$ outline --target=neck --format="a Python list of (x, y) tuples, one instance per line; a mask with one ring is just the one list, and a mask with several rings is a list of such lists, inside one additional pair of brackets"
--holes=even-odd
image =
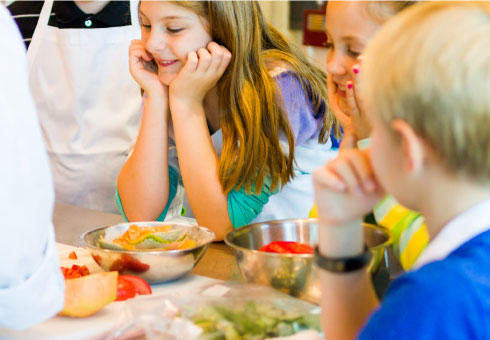
[(75, 3), (84, 13), (89, 14), (96, 14), (102, 10), (107, 4), (110, 0), (74, 0)]
[[(447, 176), (433, 180), (435, 185), (428, 185), (424, 193), (424, 203), (428, 203), (418, 209), (425, 217), (430, 238), (432, 239), (454, 218), (478, 203), (490, 199), (490, 188), (482, 184), (469, 180), (465, 180), (460, 177), (452, 176)], [(436, 186), (437, 190), (430, 188), (435, 188)]]
[(203, 106), (206, 116), (208, 123), (210, 124), (213, 131), (216, 131), (220, 129), (220, 122), (219, 103), (219, 99), (217, 93), (217, 88), (215, 87), (209, 91), (206, 95), (203, 102)]

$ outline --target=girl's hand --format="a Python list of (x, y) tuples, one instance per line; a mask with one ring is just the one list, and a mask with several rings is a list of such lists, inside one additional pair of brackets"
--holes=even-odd
[(362, 110), (363, 106), (361, 99), (355, 95), (360, 88), (359, 75), (360, 70), (361, 56), (359, 59), (359, 64), (354, 65), (352, 69), (353, 81), (347, 82), (347, 86), (345, 103), (347, 108), (341, 109), (339, 103), (339, 98), (337, 94), (336, 88), (331, 75), (328, 75), (327, 82), (327, 87), (329, 99), (329, 105), (334, 114), (344, 130), (344, 138), (349, 141), (349, 145), (347, 148), (355, 147), (355, 143), (357, 140), (367, 138), (370, 132), (370, 125), (366, 118), (366, 117)]
[(231, 59), (231, 53), (225, 47), (211, 41), (206, 48), (201, 48), (196, 52), (189, 52), (187, 56), (187, 61), (175, 78), (171, 82), (169, 88), (169, 96), (172, 103), (179, 102), (184, 102), (190, 105), (201, 105), (208, 91), (214, 87), (225, 71)]
[(363, 111), (363, 104), (361, 98), (355, 94), (360, 92), (360, 81), (359, 76), (361, 63), (362, 59), (359, 57), (359, 64), (354, 65), (352, 69), (353, 78), (353, 82), (347, 83), (347, 90), (346, 92), (347, 96), (346, 101), (348, 105), (349, 109), (349, 114), (352, 120), (352, 126), (355, 132), (357, 139), (363, 139), (369, 137), (370, 131), (371, 129), (370, 124), (366, 117), (365, 113)]
[(142, 41), (140, 40), (132, 40), (129, 50), (129, 61), (130, 73), (138, 84), (145, 92), (149, 96), (159, 96), (168, 97), (168, 90), (167, 86), (163, 85), (159, 79), (157, 72), (158, 72), (157, 67), (153, 72), (147, 65), (154, 62), (151, 54), (146, 50)]
[(317, 205), (319, 217), (324, 221), (328, 221), (331, 225), (338, 225), (349, 222), (358, 218), (362, 218), (367, 212), (371, 210), (384, 194), (375, 177), (370, 164), (369, 150), (362, 150), (353, 149), (351, 150), (346, 150), (335, 159), (329, 162), (314, 173), (313, 179), (315, 191), (315, 200)]
[(345, 135), (354, 135), (354, 128), (352, 123), (352, 119), (349, 112), (345, 112), (340, 109), (339, 102), (339, 97), (337, 93), (336, 88), (337, 87), (333, 81), (332, 76), (328, 73), (327, 80), (327, 87), (329, 102), (329, 106), (335, 116), (337, 120), (341, 125)]

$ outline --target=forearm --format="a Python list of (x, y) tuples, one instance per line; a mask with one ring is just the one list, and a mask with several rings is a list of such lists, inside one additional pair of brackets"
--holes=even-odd
[(222, 240), (232, 227), (228, 212), (227, 196), (223, 192), (219, 177), (219, 159), (216, 154), (210, 137), (204, 112), (202, 106), (198, 105), (193, 107), (185, 106), (172, 106), (172, 117), (175, 131), (179, 163), (186, 193), (194, 214), (199, 224), (210, 228), (216, 235), (216, 240)]
[(340, 151), (344, 150), (345, 149), (352, 149), (356, 147), (357, 143), (357, 138), (354, 132), (351, 132), (345, 131), (340, 146)]
[(144, 102), (144, 110), (140, 129), (133, 153), (124, 165), (118, 177), (118, 191), (127, 218), (131, 221), (155, 220), (160, 215), (167, 203), (169, 192), (168, 161), (168, 108), (160, 98), (151, 98), (147, 97)]
[[(373, 311), (378, 305), (378, 300), (372, 285), (370, 275), (366, 269), (361, 269), (357, 271), (346, 273), (338, 273), (320, 270), (320, 277), (322, 293), (321, 301), (322, 317), (322, 325), (326, 339), (354, 339)], [(321, 254), (331, 258), (359, 256), (363, 249), (361, 220), (356, 220), (346, 225), (340, 226), (322, 225), (320, 221), (319, 236), (319, 246)]]

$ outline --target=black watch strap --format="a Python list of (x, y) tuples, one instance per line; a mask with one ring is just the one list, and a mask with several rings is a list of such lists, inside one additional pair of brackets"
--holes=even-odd
[(357, 256), (351, 257), (330, 258), (324, 256), (319, 253), (319, 248), (317, 245), (315, 248), (315, 261), (318, 267), (328, 271), (342, 273), (354, 271), (358, 270), (368, 265), (371, 259), (372, 254), (367, 247), (364, 248), (364, 252)]

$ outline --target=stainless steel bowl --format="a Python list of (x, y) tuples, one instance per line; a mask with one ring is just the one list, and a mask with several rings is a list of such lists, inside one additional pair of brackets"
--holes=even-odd
[[(201, 258), (207, 249), (209, 245), (215, 238), (215, 234), (206, 228), (197, 226), (191, 226), (186, 224), (159, 222), (138, 222), (136, 223), (127, 223), (99, 228), (83, 233), (80, 238), (82, 246), (90, 252), (93, 258), (99, 265), (103, 269), (107, 271), (117, 270), (122, 274), (130, 274), (138, 276), (144, 279), (150, 283), (159, 283), (171, 281), (179, 278), (191, 271)], [(155, 226), (170, 225), (171, 229), (178, 228), (183, 228), (188, 229), (189, 237), (197, 243), (196, 247), (188, 249), (165, 251), (132, 251), (103, 249), (98, 246), (98, 242), (100, 235), (104, 236), (108, 233), (121, 235), (128, 229), (130, 225), (136, 225), (141, 226)]]
[[(294, 241), (308, 244), (313, 246), (318, 243), (318, 234), (317, 219), (293, 219), (289, 220), (281, 220), (252, 224), (244, 226), (229, 233), (225, 238), (225, 242), (233, 249), (240, 272), (245, 282), (267, 285), (305, 300), (315, 303), (319, 303), (320, 293), (320, 284), (316, 266), (314, 266), (314, 256), (310, 254), (278, 254), (259, 251), (262, 246), (274, 241)], [(368, 224), (363, 224), (364, 238), (367, 245), (373, 254), (369, 269), (373, 274), (377, 271), (384, 255), (384, 248), (392, 243), (392, 237), (390, 232), (384, 228)]]

